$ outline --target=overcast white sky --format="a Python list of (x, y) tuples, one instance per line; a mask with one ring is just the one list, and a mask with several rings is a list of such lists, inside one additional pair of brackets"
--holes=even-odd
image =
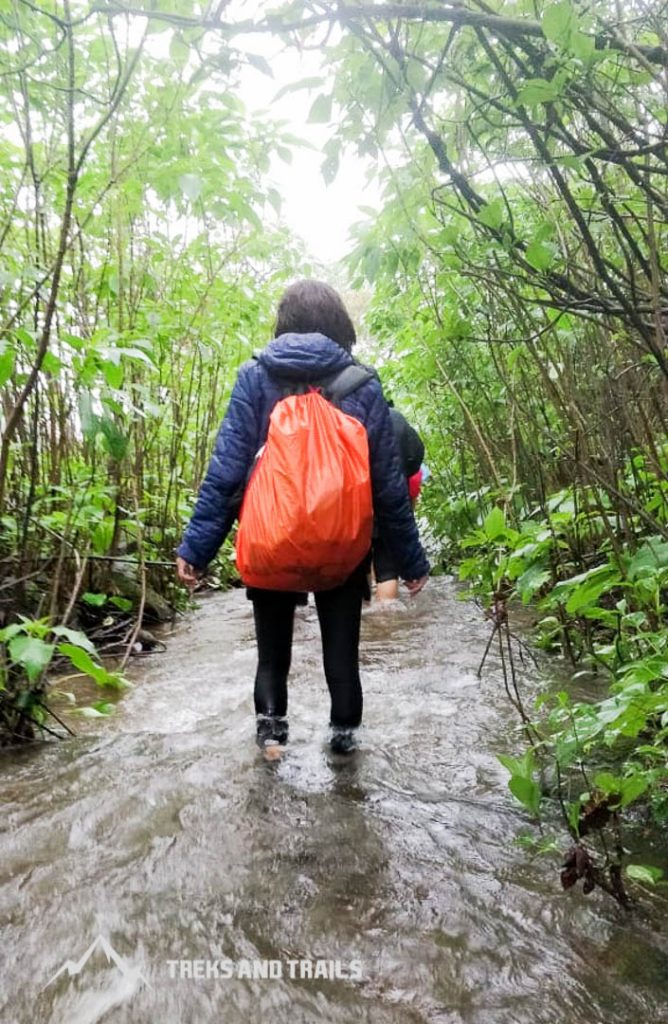
[(366, 174), (371, 162), (350, 151), (342, 157), (337, 177), (329, 187), (325, 185), (320, 169), (323, 160), (322, 147), (332, 134), (332, 126), (307, 123), (308, 114), (315, 97), (327, 87), (290, 93), (274, 102), (274, 98), (283, 86), (308, 77), (328, 74), (320, 66), (318, 55), (310, 51), (301, 55), (293, 48), (286, 52), (280, 41), (268, 36), (254, 35), (235, 39), (235, 45), (265, 56), (272, 69), (273, 79), (250, 67), (243, 70), (240, 96), (249, 110), (268, 110), (273, 119), (287, 122), (286, 129), (313, 145), (315, 150), (305, 148), (295, 151), (292, 164), (277, 160), (272, 175), (283, 200), (283, 217), (290, 228), (304, 239), (311, 254), (317, 259), (328, 264), (337, 261), (351, 248), (348, 235), (351, 224), (364, 218), (358, 208), (360, 204), (375, 207), (379, 206), (379, 190), (374, 180), (367, 184)]

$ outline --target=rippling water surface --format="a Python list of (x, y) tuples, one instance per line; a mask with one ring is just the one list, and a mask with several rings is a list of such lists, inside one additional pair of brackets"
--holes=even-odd
[[(667, 945), (659, 900), (630, 915), (602, 896), (560, 892), (556, 859), (529, 859), (511, 840), (526, 821), (512, 801), (495, 754), (518, 745), (517, 723), (492, 660), (481, 682), (475, 674), (489, 631), (475, 606), (457, 600), (453, 584), (435, 579), (418, 599), (365, 614), (363, 628), (364, 735), (361, 749), (350, 761), (330, 757), (325, 746), (327, 706), (315, 609), (298, 610), (290, 693), (291, 744), (280, 764), (262, 762), (254, 745), (252, 682), (255, 662), (251, 605), (240, 591), (207, 598), (168, 642), (168, 651), (141, 662), (115, 717), (75, 740), (6, 753), (0, 766), (4, 807), (0, 840), (0, 1020), (16, 1024), (205, 1024), (217, 1022), (418, 1024), (648, 1024), (668, 1020)], [(181, 977), (182, 972), (207, 970), (207, 959), (240, 973), (272, 960), (275, 979)], [(99, 935), (108, 940), (119, 961), (99, 942), (85, 965), (80, 962)], [(523, 685), (535, 692), (542, 684), (529, 669)], [(54, 976), (69, 959), (80, 973)], [(332, 977), (289, 977), (317, 969)]]

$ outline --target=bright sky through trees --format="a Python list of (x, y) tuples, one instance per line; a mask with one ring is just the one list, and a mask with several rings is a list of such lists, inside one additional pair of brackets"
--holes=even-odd
[(323, 161), (322, 147), (332, 133), (329, 125), (309, 122), (308, 117), (312, 104), (323, 87), (289, 92), (274, 99), (287, 86), (307, 78), (322, 77), (325, 90), (328, 71), (322, 66), (318, 52), (306, 51), (299, 54), (293, 49), (287, 51), (274, 36), (238, 37), (236, 44), (264, 56), (272, 70), (272, 78), (249, 65), (242, 72), (239, 94), (249, 111), (269, 110), (273, 119), (285, 121), (287, 130), (304, 140), (309, 145), (295, 151), (291, 165), (277, 160), (271, 173), (283, 200), (283, 217), (289, 227), (304, 240), (310, 253), (319, 261), (330, 264), (343, 257), (350, 248), (349, 233), (351, 225), (364, 217), (359, 211), (359, 205), (376, 206), (379, 200), (379, 189), (373, 176), (369, 182), (366, 177), (373, 165), (369, 159), (358, 156), (350, 147), (342, 159), (337, 176), (329, 186), (325, 185), (320, 168)]

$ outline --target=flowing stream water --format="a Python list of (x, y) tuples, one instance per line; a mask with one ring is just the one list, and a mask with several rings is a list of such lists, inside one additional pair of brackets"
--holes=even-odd
[[(668, 944), (663, 927), (664, 902), (650, 897), (629, 914), (603, 894), (560, 891), (557, 858), (531, 858), (511, 840), (530, 821), (507, 792), (507, 776), (494, 755), (521, 749), (516, 715), (505, 697), (498, 664), (491, 658), (481, 681), (475, 674), (490, 630), (475, 605), (458, 600), (455, 584), (440, 578), (414, 600), (364, 613), (362, 650), (365, 720), (361, 749), (350, 759), (336, 758), (326, 751), (327, 704), (315, 608), (298, 609), (290, 689), (291, 743), (281, 762), (267, 764), (255, 748), (251, 689), (255, 661), (251, 605), (240, 590), (210, 597), (178, 626), (164, 653), (146, 659), (132, 672), (136, 686), (120, 701), (114, 718), (96, 722), (75, 739), (6, 752), (0, 765), (4, 808), (0, 841), (0, 1019), (11, 1024), (194, 1024), (253, 1022), (304, 1024), (368, 1021), (374, 1024), (657, 1024), (668, 1019)], [(547, 684), (527, 665), (521, 682), (529, 696)], [(252, 970), (275, 977), (245, 977)]]

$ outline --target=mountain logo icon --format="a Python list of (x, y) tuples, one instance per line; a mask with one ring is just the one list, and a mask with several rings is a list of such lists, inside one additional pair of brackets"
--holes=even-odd
[(109, 963), (113, 963), (122, 974), (137, 983), (141, 982), (150, 989), (152, 988), (149, 982), (138, 969), (130, 964), (115, 950), (106, 936), (98, 935), (78, 961), (68, 959), (46, 983), (44, 989), (52, 984), (61, 974), (67, 973), (70, 978), (79, 974), (93, 954), (98, 950), (104, 953)]

